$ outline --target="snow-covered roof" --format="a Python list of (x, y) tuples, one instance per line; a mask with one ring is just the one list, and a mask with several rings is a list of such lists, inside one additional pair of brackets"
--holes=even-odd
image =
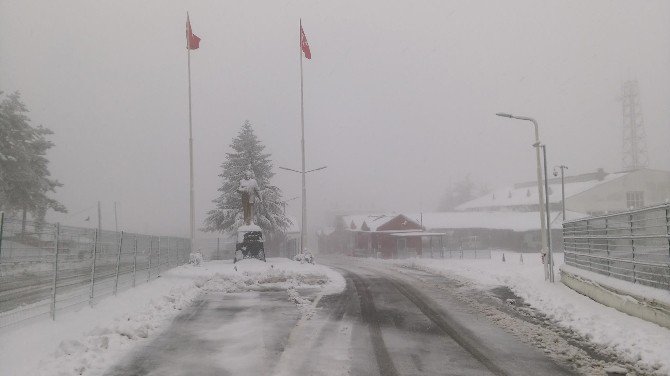
[[(499, 229), (518, 231), (538, 230), (540, 226), (539, 212), (487, 211), (479, 212), (437, 212), (418, 214), (407, 214), (407, 217), (411, 218), (417, 221), (422, 221), (423, 226), (428, 230), (441, 229), (455, 229), (476, 228)], [(561, 212), (551, 212), (551, 222), (552, 228), (560, 228), (562, 223), (562, 217)], [(569, 220), (583, 217), (587, 214), (566, 211), (566, 219)]]
[(352, 222), (356, 228), (354, 229), (360, 231), (363, 227), (364, 222), (369, 229), (368, 231), (376, 231), (380, 227), (399, 215), (400, 214), (394, 213), (396, 214), (371, 214), (353, 215), (343, 216), (342, 218), (344, 225), (346, 229), (351, 229)]
[(411, 231), (407, 232), (395, 232), (390, 234), (390, 236), (399, 237), (415, 237), (434, 236), (443, 236), (444, 234), (445, 233), (435, 232), (414, 231)]
[[(538, 204), (538, 190), (536, 185), (524, 185), (521, 187), (517, 186), (502, 187), (485, 195), (457, 206), (456, 210), (465, 210), (489, 208), (500, 207), (526, 206)], [(565, 182), (565, 193), (566, 199), (570, 197), (596, 187), (598, 185), (608, 182), (626, 175), (628, 172), (606, 174), (601, 180), (596, 179), (584, 181)], [(560, 203), (562, 198), (561, 195), (561, 186), (560, 179), (552, 179), (549, 185), (549, 203)]]

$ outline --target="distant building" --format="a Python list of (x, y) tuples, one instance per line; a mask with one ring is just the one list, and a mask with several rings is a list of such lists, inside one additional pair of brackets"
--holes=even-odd
[[(539, 202), (536, 180), (501, 188), (458, 206), (454, 212), (344, 215), (337, 216), (335, 227), (319, 232), (319, 250), (364, 256), (380, 251), (382, 257), (393, 258), (414, 254), (421, 255), (423, 250), (439, 247), (445, 250), (492, 249), (506, 249), (528, 252), (537, 252), (541, 247)], [(566, 218), (571, 219), (663, 203), (670, 200), (670, 172), (648, 169), (611, 173), (600, 169), (595, 172), (565, 177)], [(562, 250), (562, 214), (561, 177), (549, 179), (549, 200), (552, 235), (552, 249)], [(406, 234), (403, 239), (397, 235), (404, 231), (414, 233), (415, 239)], [(400, 226), (405, 220), (408, 224), (406, 228)]]
[(358, 215), (340, 216), (336, 218), (336, 227), (318, 232), (319, 251), (341, 253), (355, 256), (388, 258), (405, 258), (415, 256), (422, 256), (424, 251), (436, 251), (442, 248), (444, 234), (425, 232), (421, 224), (402, 214), (370, 214), (366, 215)]
[[(607, 173), (600, 169), (596, 172), (565, 177), (565, 192), (566, 210), (589, 215), (595, 215), (664, 203), (670, 199), (670, 172), (650, 169), (645, 168), (627, 172)], [(456, 211), (514, 211), (519, 212), (538, 211), (538, 193), (536, 180), (524, 183), (520, 183), (498, 189), (483, 196), (459, 205)], [(561, 189), (561, 177), (549, 179), (549, 197), (550, 211), (560, 211), (562, 206)]]
[[(500, 188), (483, 196), (459, 205), (456, 212), (423, 214), (423, 225), (430, 231), (445, 232), (452, 242), (463, 242), (463, 239), (475, 239), (468, 242), (475, 242), (477, 247), (499, 248), (526, 251), (537, 251), (540, 247), (540, 225), (537, 180)], [(627, 172), (608, 173), (601, 169), (596, 172), (564, 177), (566, 216), (568, 220), (663, 203), (670, 200), (670, 172), (644, 168)], [(548, 180), (549, 201), (552, 235), (552, 248), (558, 250), (562, 248), (562, 205), (561, 180), (559, 176)]]

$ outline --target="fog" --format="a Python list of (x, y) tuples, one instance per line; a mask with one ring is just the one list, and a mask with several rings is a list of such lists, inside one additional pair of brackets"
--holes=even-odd
[[(312, 60), (304, 60), (305, 132), (308, 169), (328, 165), (327, 169), (308, 175), (308, 200), (311, 231), (324, 224), (329, 210), (398, 211), (435, 211), (447, 185), (468, 176), (477, 183), (492, 186), (535, 179), (535, 164), (531, 123), (495, 117), (496, 111), (535, 117), (540, 123), (540, 138), (547, 146), (549, 165), (566, 164), (571, 174), (603, 168), (612, 172), (622, 169), (621, 84), (627, 79), (638, 79), (651, 168), (670, 170), (670, 1), (313, 1), (113, 1), (0, 1), (0, 91), (21, 91), (33, 123), (53, 129), (50, 171), (64, 185), (53, 195), (70, 209), (68, 214), (50, 214), (47, 219), (73, 225), (94, 224), (96, 201), (103, 202), (103, 228), (113, 228), (112, 202), (118, 202), (120, 229), (158, 234), (188, 235), (189, 214), (187, 56), (184, 25), (188, 9), (194, 33), (202, 38), (199, 49), (191, 53), (196, 204), (196, 225), (200, 227), (220, 184), (220, 164), (244, 121), (248, 120), (272, 157), (276, 174), (274, 181), (288, 198), (300, 195), (300, 175), (276, 169), (278, 165), (300, 169), (300, 92), (298, 26), (300, 17), (312, 51)], [(300, 200), (290, 201), (287, 212), (299, 218)]]

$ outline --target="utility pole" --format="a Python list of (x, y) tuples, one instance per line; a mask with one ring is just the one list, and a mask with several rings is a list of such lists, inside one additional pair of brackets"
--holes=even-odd
[(546, 243), (547, 251), (547, 259), (545, 265), (545, 271), (547, 272), (549, 281), (553, 283), (554, 281), (553, 260), (553, 256), (551, 246), (551, 219), (549, 207), (548, 179), (547, 172), (547, 164), (546, 149), (546, 145), (539, 145), (542, 149), (544, 164), (545, 207), (546, 219), (546, 233), (547, 245)]
[[(538, 122), (532, 118), (524, 116), (517, 116), (505, 113), (496, 113), (497, 116), (527, 121), (529, 121), (533, 124), (534, 128), (535, 142), (533, 146), (536, 150), (536, 172), (537, 178), (540, 222), (541, 244), (541, 252), (544, 256), (548, 251), (546, 247), (547, 241), (545, 231), (546, 227), (545, 218), (545, 199), (543, 191), (541, 165), (540, 150), (541, 144), (539, 138)], [(547, 266), (545, 262), (545, 280), (549, 278)]]

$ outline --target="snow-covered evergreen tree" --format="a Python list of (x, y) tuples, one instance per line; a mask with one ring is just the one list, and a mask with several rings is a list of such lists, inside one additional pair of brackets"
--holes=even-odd
[(42, 126), (32, 127), (27, 115), (28, 111), (25, 105), (21, 101), (20, 94), (16, 92), (9, 95), (0, 102), (0, 210), (4, 210), (10, 213), (22, 212), (24, 221), (27, 214), (31, 214), (37, 221), (42, 221), (48, 209), (66, 213), (65, 207), (57, 201), (47, 196), (47, 192), (53, 192), (58, 187), (63, 185), (56, 180), (51, 179), (46, 156), (46, 151), (54, 145), (46, 137), (54, 132)]
[(253, 222), (262, 228), (266, 236), (273, 237), (282, 236), (291, 223), (290, 219), (285, 216), (282, 203), (282, 194), (279, 188), (271, 184), (271, 179), (274, 175), (270, 158), (270, 154), (264, 152), (265, 147), (257, 138), (249, 121), (245, 121), (237, 137), (233, 139), (231, 146), (233, 152), (227, 153), (226, 159), (222, 164), (222, 172), (219, 176), (223, 179), (222, 185), (218, 190), (222, 194), (212, 202), (216, 203), (216, 208), (209, 211), (205, 223), (205, 231), (232, 232), (243, 224), (243, 211), (241, 195), (237, 190), (240, 182), (244, 177), (244, 172), (250, 170), (254, 173), (259, 189), (261, 200), (255, 202)]

